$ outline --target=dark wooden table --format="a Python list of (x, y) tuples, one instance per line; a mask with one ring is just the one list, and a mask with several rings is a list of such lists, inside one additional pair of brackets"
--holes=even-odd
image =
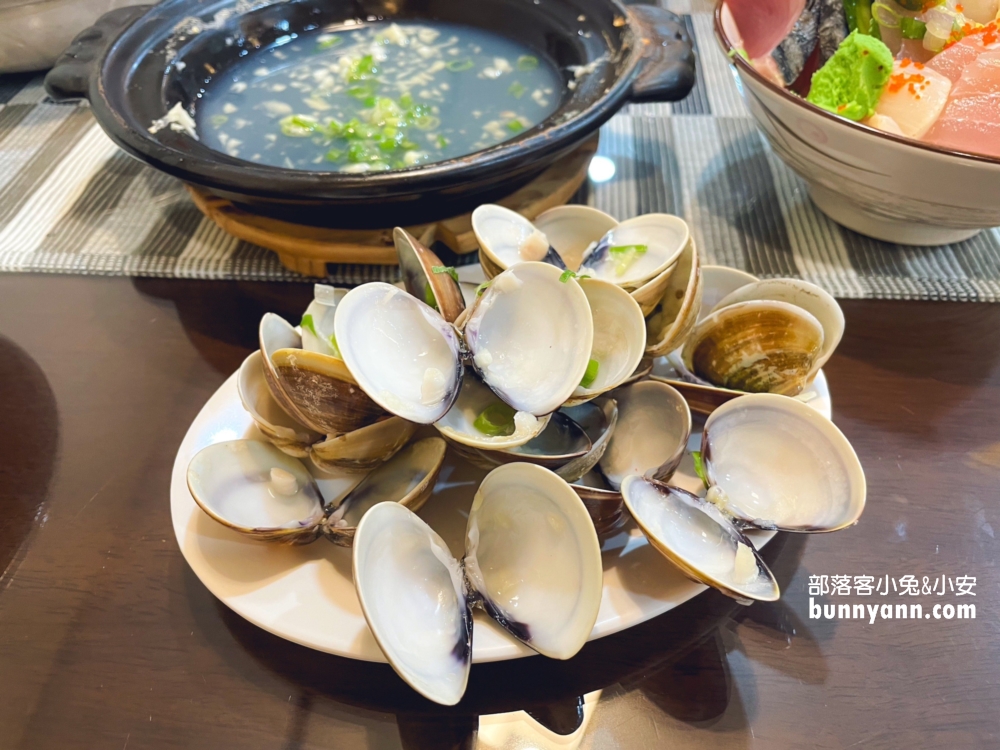
[[(594, 705), (579, 748), (1000, 748), (1000, 573), (997, 569), (1000, 525), (1000, 305), (845, 301), (847, 336), (827, 368), (837, 423), (857, 448), (869, 481), (868, 508), (857, 528), (829, 536), (780, 536), (764, 551), (784, 590), (781, 602), (742, 607), (712, 591), (643, 626), (589, 644), (566, 664), (537, 658), (474, 667), (466, 699), (455, 709), (442, 709), (417, 697), (385, 666), (358, 663), (309, 651), (258, 630), (218, 603), (189, 570), (174, 541), (168, 507), (169, 476), (176, 449), (200, 407), (254, 346), (257, 321), (265, 310), (297, 315), (311, 295), (309, 286), (7, 275), (0, 277), (0, 748), (471, 748), (479, 716), (523, 709), (561, 734), (576, 728), (581, 695)], [(809, 575), (976, 576), (976, 597), (820, 597), (826, 602), (976, 603), (975, 620), (810, 620)]]

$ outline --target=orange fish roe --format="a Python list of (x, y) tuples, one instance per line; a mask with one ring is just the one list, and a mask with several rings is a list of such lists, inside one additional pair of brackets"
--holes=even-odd
[(890, 93), (897, 93), (905, 88), (912, 95), (919, 99), (921, 94), (931, 83), (922, 75), (918, 73), (914, 74), (896, 73), (890, 77), (887, 89)]
[(964, 11), (964, 6), (961, 4), (957, 4), (955, 7), (956, 11), (960, 12), (958, 13), (963, 13)]
[(943, 48), (947, 49), (968, 36), (979, 35), (983, 35), (983, 43), (987, 45), (995, 43), (1000, 38), (996, 21), (984, 26), (979, 24), (967, 23), (959, 30), (952, 32)]
[(920, 62), (916, 62), (907, 57), (905, 57), (899, 61), (901, 69), (902, 68), (910, 67), (912, 65), (915, 69), (920, 70), (924, 69), (925, 65)]

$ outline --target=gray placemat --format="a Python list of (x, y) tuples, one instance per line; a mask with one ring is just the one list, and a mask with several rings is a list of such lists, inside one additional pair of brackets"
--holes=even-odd
[[(725, 58), (716, 45), (705, 0), (668, 0), (667, 6), (683, 15), (697, 43), (699, 68), (695, 91), (681, 103), (629, 105), (602, 129), (600, 150), (579, 198), (621, 219), (648, 212), (676, 213), (689, 221), (705, 262), (734, 266), (760, 276), (798, 276), (822, 285), (838, 297), (1000, 301), (1000, 229), (989, 230), (963, 243), (930, 248), (911, 248), (874, 241), (838, 226), (819, 212), (808, 199), (803, 183), (771, 152), (746, 111)], [(199, 213), (178, 181), (138, 163), (117, 149), (97, 126), (86, 105), (47, 102), (40, 77), (0, 76), (0, 271), (258, 280), (302, 280), (282, 267), (272, 252), (228, 236)], [(394, 267), (329, 265), (332, 283), (351, 284), (397, 276)]]

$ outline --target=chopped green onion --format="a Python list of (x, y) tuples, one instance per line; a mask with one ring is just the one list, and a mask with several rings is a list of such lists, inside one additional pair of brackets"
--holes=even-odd
[(343, 42), (343, 38), (339, 36), (333, 36), (328, 38), (322, 39), (317, 43), (317, 50), (326, 50), (336, 46)]
[(920, 20), (907, 17), (903, 17), (900, 22), (901, 36), (906, 39), (917, 40), (923, 39), (927, 29), (926, 24)]
[[(874, 19), (880, 27), (889, 28), (899, 28), (904, 18), (886, 3), (880, 0), (872, 5), (871, 12)], [(908, 21), (913, 19), (904, 19)]]
[(425, 131), (437, 129), (441, 124), (440, 118), (430, 115), (423, 115), (415, 119), (414, 123), (418, 129)]
[(228, 116), (220, 114), (219, 115), (215, 115), (210, 118), (210, 122), (213, 127), (218, 128), (225, 124), (228, 120)]
[(455, 268), (450, 266), (432, 266), (432, 273), (437, 274), (445, 273), (452, 277), (452, 278), (456, 283), (459, 282), (459, 278), (457, 272)]
[(449, 145), (449, 141), (446, 137), (442, 135), (438, 135), (436, 139), (436, 144), (439, 149), (444, 149)]
[(706, 487), (709, 486), (709, 483), (705, 469), (702, 454), (700, 451), (692, 451), (691, 453), (694, 464), (694, 469), (696, 474), (702, 481)]
[(424, 293), (424, 302), (429, 306), (436, 310), (439, 310), (436, 298), (430, 285), (431, 284), (425, 284)]
[(514, 416), (516, 412), (513, 408), (502, 402), (492, 404), (481, 412), (474, 422), (474, 428), (484, 435), (491, 436), (507, 436), (512, 435), (515, 429)]
[(745, 60), (749, 61), (750, 59), (744, 47), (738, 47), (730, 50), (728, 54), (729, 58), (732, 59), (738, 56), (742, 57)]
[(343, 157), (345, 153), (341, 150), (335, 149), (331, 149), (326, 153), (325, 157), (326, 161), (335, 162), (340, 161)]
[(507, 122), (506, 126), (511, 132), (518, 133), (524, 130), (524, 125), (520, 121), (515, 119)]
[(282, 118), (279, 122), (279, 126), (283, 134), (290, 137), (307, 137), (311, 135), (320, 128), (319, 124), (312, 118), (302, 115), (293, 114)]
[(447, 69), (452, 72), (462, 72), (470, 69), (474, 67), (474, 62), (470, 59), (465, 59), (463, 60), (455, 60), (449, 61), (446, 65)]
[(300, 324), (301, 328), (309, 332), (318, 339), (319, 337), (316, 331), (313, 318), (311, 314), (304, 314)]
[(615, 263), (615, 273), (619, 276), (623, 275), (636, 261), (639, 257), (648, 251), (648, 246), (644, 245), (623, 245), (609, 247), (609, 254)]
[(490, 280), (480, 284), (475, 291), (477, 297), (481, 296), (492, 283), (492, 280)]
[(580, 280), (592, 278), (588, 275), (579, 275), (571, 270), (567, 269), (560, 275), (559, 280), (562, 283), (566, 283), (570, 279), (575, 279)]
[(514, 81), (508, 89), (508, 93), (517, 99), (521, 98), (527, 90), (520, 82)]
[(519, 71), (531, 71), (539, 67), (539, 61), (537, 57), (528, 55), (524, 55), (519, 57), (516, 63), (516, 66)]
[(594, 359), (590, 359), (587, 366), (585, 373), (580, 383), (580, 386), (585, 389), (590, 388), (596, 380), (599, 372), (599, 362)]
[(331, 334), (328, 338), (329, 343), (334, 352), (334, 354), (338, 359), (342, 358), (336, 338), (335, 334)]

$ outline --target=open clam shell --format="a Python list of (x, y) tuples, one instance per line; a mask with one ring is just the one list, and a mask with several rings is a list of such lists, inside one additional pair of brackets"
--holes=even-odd
[(496, 276), (469, 313), (464, 323), (463, 334), (473, 365), (484, 381), (504, 401), (516, 410), (542, 416), (558, 409), (571, 395), (584, 377), (589, 361), (594, 334), (593, 318), (586, 294), (575, 279), (563, 278), (558, 268), (545, 263), (526, 262), (519, 264)]
[(446, 445), (442, 438), (431, 437), (410, 444), (366, 476), (331, 514), (322, 521), (320, 531), (338, 546), (352, 546), (357, 528), (363, 518), (372, 508), (381, 503), (394, 503), (416, 512), (423, 506), (432, 492), (445, 457)]
[(584, 257), (579, 269), (581, 273), (616, 284), (630, 290), (637, 289), (661, 274), (676, 263), (690, 239), (690, 231), (683, 219), (672, 215), (655, 213), (642, 215), (620, 223), (604, 235)]
[(286, 454), (298, 458), (306, 458), (312, 444), (322, 439), (322, 435), (301, 424), (285, 412), (274, 398), (265, 380), (263, 360), (260, 351), (253, 351), (241, 365), (237, 379), (237, 387), (241, 402), (263, 435), (274, 445)]
[(691, 430), (691, 413), (683, 397), (676, 389), (662, 382), (643, 381), (614, 392), (619, 414), (615, 431), (599, 464), (601, 471), (611, 488), (617, 490), (626, 476), (633, 474), (648, 475), (659, 480), (669, 479), (682, 459)]
[(768, 394), (745, 395), (720, 407), (707, 420), (702, 438), (702, 455), (710, 485), (710, 497), (726, 512), (744, 524), (761, 528), (797, 532), (827, 532), (841, 529), (856, 523), (865, 509), (866, 485), (863, 469), (850, 443), (834, 424), (811, 408), (797, 400)]
[(467, 602), (476, 602), (508, 633), (543, 655), (566, 660), (578, 652), (594, 628), (601, 600), (603, 575), (598, 539), (586, 509), (570, 487), (556, 475), (539, 466), (514, 463), (497, 468), (484, 479), (470, 509), (466, 535), (466, 553), (461, 563), (454, 559), (442, 539), (412, 512), (396, 504), (378, 504), (361, 519), (354, 544), (354, 578), (363, 614), (388, 661), (401, 678), (427, 698), (445, 705), (455, 705), (463, 696), (471, 663), (473, 625)]
[(438, 310), (446, 321), (453, 324), (465, 308), (465, 300), (459, 284), (448, 272), (434, 269), (443, 269), (444, 265), (438, 256), (405, 230), (398, 227), (392, 232), (397, 253), (402, 280), (407, 291), (413, 296)]
[(579, 205), (566, 205), (555, 207), (544, 212), (534, 219), (534, 226), (546, 236), (552, 246), (570, 269), (577, 270), (582, 262), (585, 252), (597, 241), (618, 225), (617, 221), (607, 214), (591, 206)]
[(480, 263), (487, 278), (492, 278), (510, 267), (523, 262), (539, 261), (551, 264), (562, 270), (566, 269), (566, 264), (555, 249), (549, 243), (549, 239), (530, 221), (520, 214), (499, 205), (487, 204), (474, 209), (471, 219), (472, 227), (480, 248)]
[(440, 419), (451, 407), (458, 395), (462, 380), (461, 348), (457, 332), (437, 311), (397, 287), (382, 282), (373, 282), (357, 287), (349, 292), (338, 306), (335, 322), (336, 337), (344, 362), (362, 390), (383, 409), (417, 424), (430, 424)]
[(537, 465), (516, 463), (496, 468), (484, 479), (473, 501), (467, 526), (465, 569), (469, 582), (482, 598), (484, 608), (506, 631), (542, 655), (568, 660), (580, 650), (594, 628), (602, 594), (603, 572), (599, 543), (588, 512), (570, 486), (555, 474)]
[(647, 323), (647, 353), (652, 356), (662, 356), (681, 346), (695, 327), (701, 307), (704, 287), (698, 253), (693, 237), (680, 255), (675, 269), (657, 301), (654, 310)]
[(378, 419), (384, 412), (358, 386), (343, 361), (335, 357), (303, 349), (301, 336), (290, 324), (278, 315), (267, 313), (262, 318), (259, 330), (260, 347), (263, 359), (265, 379), (273, 397), (286, 412), (302, 424), (319, 433), (326, 434), (348, 432), (371, 423)]
[(823, 330), (823, 344), (813, 366), (812, 376), (829, 360), (842, 338), (845, 327), (844, 315), (839, 305), (831, 295), (819, 286), (800, 279), (783, 278), (758, 281), (744, 285), (730, 293), (717, 303), (716, 309), (751, 300), (774, 300), (788, 303), (804, 309), (818, 320)]
[(824, 335), (822, 326), (815, 317), (800, 307), (784, 302), (769, 300), (754, 300), (732, 304), (717, 310), (697, 325), (685, 344), (682, 353), (684, 366), (695, 375), (714, 385), (746, 392), (766, 392), (795, 395), (803, 389), (815, 370), (815, 364), (822, 351)]
[(373, 508), (360, 522), (353, 547), (353, 577), (362, 612), (380, 648), (393, 668), (408, 685), (430, 700), (443, 705), (456, 705), (464, 694), (471, 666), (473, 619), (467, 603), (461, 564), (453, 558), (446, 544), (437, 533), (414, 513), (397, 504), (381, 504)]
[(309, 454), (312, 461), (320, 468), (327, 471), (342, 469), (350, 471), (366, 471), (374, 468), (390, 458), (410, 440), (417, 428), (416, 424), (395, 416), (391, 416), (351, 432), (333, 436), (312, 445)]
[(630, 513), (652, 545), (691, 579), (709, 585), (738, 600), (776, 601), (780, 595), (778, 584), (749, 539), (713, 504), (686, 491), (632, 474), (622, 482), (622, 495)]
[(593, 398), (620, 385), (633, 375), (644, 355), (646, 344), (646, 326), (640, 307), (626, 291), (617, 285), (594, 279), (584, 279), (579, 282), (589, 303), (593, 321), (593, 341), (589, 360), (597, 364), (596, 376), (585, 387), (582, 383), (576, 387), (566, 404), (572, 406)]
[[(499, 451), (523, 445), (539, 435), (547, 427), (549, 416), (538, 418), (528, 412), (517, 412), (512, 416), (510, 434), (487, 434), (476, 428), (475, 424), (478, 417), (488, 409), (500, 407), (504, 405), (493, 391), (473, 373), (467, 373), (463, 379), (460, 392), (454, 404), (444, 416), (434, 425), (446, 439), (463, 446), (484, 451)], [(486, 466), (494, 465), (487, 461)]]
[(219, 523), (254, 539), (295, 544), (309, 543), (318, 538), (320, 523), (324, 515), (324, 502), (312, 476), (301, 462), (287, 455), (274, 446), (260, 441), (234, 440), (211, 445), (198, 452), (190, 462), (187, 472), (188, 487), (195, 501), (205, 513)]

